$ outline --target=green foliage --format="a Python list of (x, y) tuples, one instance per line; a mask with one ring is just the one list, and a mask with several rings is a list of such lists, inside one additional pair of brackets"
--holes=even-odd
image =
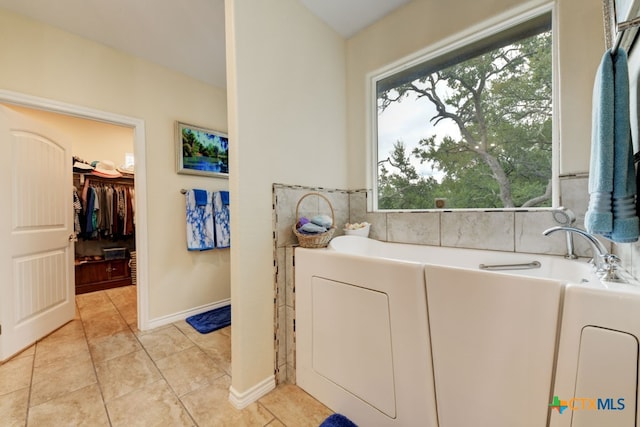
[[(382, 209), (430, 209), (435, 207), (433, 200), (435, 196), (435, 189), (438, 183), (432, 178), (428, 178), (420, 177), (413, 166), (410, 162), (403, 143), (399, 141), (394, 144), (394, 149), (388, 159), (379, 162), (380, 168), (378, 199), (378, 206)], [(397, 169), (397, 172), (390, 172), (385, 165), (387, 163)]]
[[(429, 119), (433, 126), (446, 122), (455, 124), (461, 136), (432, 137), (419, 141), (411, 152), (411, 156), (438, 169), (445, 175), (439, 182), (432, 178), (420, 177), (411, 163), (404, 144), (397, 141), (389, 158), (379, 163), (379, 208), (384, 209), (408, 209), (433, 208), (433, 199), (437, 197), (447, 198), (447, 208), (499, 208), (550, 204), (549, 184), (551, 177), (552, 137), (552, 101), (551, 34), (547, 31), (430, 74), (383, 93), (378, 100), (381, 112), (390, 105), (409, 97), (426, 98), (434, 105), (437, 113)], [(395, 168), (389, 170), (387, 163)]]

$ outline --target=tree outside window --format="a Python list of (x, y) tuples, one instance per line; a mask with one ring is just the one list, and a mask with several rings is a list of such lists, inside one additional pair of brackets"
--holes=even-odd
[(493, 46), (487, 51), (457, 63), (450, 61), (443, 68), (422, 67), (428, 71), (391, 87), (379, 85), (377, 97), (378, 123), (378, 209), (491, 208), (551, 207), (552, 148), (552, 49), (550, 28), (538, 32), (497, 47)]

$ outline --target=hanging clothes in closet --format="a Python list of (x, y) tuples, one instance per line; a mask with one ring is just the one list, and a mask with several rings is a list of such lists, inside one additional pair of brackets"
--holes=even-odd
[(109, 183), (108, 179), (100, 180), (93, 178), (86, 178), (79, 198), (81, 207), (78, 216), (81, 229), (79, 235), (85, 239), (92, 239), (105, 238), (116, 240), (135, 235), (135, 213), (134, 208), (135, 204), (133, 184), (120, 183)]

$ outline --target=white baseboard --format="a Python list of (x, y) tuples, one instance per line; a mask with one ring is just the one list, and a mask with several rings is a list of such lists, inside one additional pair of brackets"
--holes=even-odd
[(146, 324), (144, 330), (152, 329), (186, 319), (187, 317), (232, 304), (230, 298), (191, 309), (152, 319)]
[(246, 407), (268, 393), (276, 387), (275, 375), (271, 375), (271, 376), (242, 393), (237, 392), (232, 385), (229, 390), (229, 400), (234, 407), (240, 410)]

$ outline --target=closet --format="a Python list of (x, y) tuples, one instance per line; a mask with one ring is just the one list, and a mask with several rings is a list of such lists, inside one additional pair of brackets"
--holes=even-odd
[(74, 189), (74, 227), (77, 238), (75, 245), (75, 284), (76, 294), (79, 294), (135, 284), (135, 225), (134, 216), (135, 199), (133, 175), (114, 178), (99, 177), (90, 173), (74, 173), (73, 185)]

